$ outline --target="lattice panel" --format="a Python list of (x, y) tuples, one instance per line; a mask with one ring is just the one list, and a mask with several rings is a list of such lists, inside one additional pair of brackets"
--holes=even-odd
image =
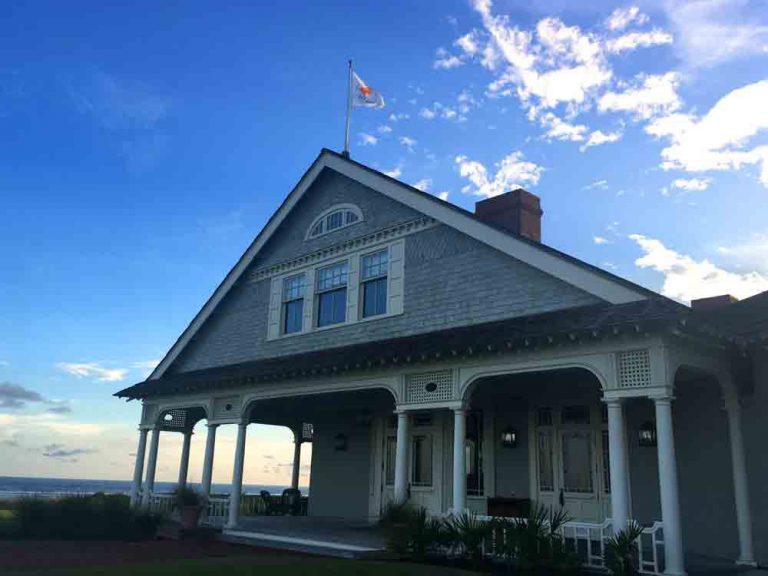
[(302, 425), (302, 441), (310, 442), (313, 440), (314, 430), (313, 424), (305, 422)]
[(451, 370), (444, 370), (425, 373), (408, 375), (406, 378), (406, 398), (408, 403), (423, 403), (452, 400), (453, 395), (453, 379)]
[(186, 428), (187, 420), (187, 411), (184, 409), (171, 409), (164, 412), (161, 418), (161, 423), (164, 429), (171, 430), (182, 430)]
[(648, 350), (638, 350), (634, 351), (623, 352), (618, 354), (618, 384), (620, 388), (646, 387), (651, 385), (651, 373), (650, 356)]

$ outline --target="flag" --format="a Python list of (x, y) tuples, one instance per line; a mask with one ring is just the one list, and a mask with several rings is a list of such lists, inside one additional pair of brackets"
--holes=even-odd
[(385, 105), (384, 100), (380, 93), (370, 87), (354, 72), (352, 72), (352, 107), (377, 108), (383, 108)]

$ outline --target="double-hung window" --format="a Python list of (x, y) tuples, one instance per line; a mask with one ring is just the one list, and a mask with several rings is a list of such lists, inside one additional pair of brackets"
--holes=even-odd
[(284, 279), (283, 284), (283, 334), (301, 333), (303, 326), (304, 294), (305, 286), (305, 278), (304, 273)]
[(387, 303), (388, 250), (384, 250), (366, 255), (362, 257), (362, 317), (366, 318), (379, 315), (386, 313)]
[(317, 326), (321, 327), (346, 322), (348, 265), (346, 261), (317, 270)]

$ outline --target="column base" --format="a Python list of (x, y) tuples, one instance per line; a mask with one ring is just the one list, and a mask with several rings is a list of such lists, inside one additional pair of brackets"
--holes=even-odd
[(746, 567), (757, 568), (758, 566), (757, 562), (753, 560), (747, 560), (737, 559), (734, 563), (738, 566), (742, 566)]
[(669, 571), (665, 570), (664, 573), (665, 576), (687, 576), (687, 572), (683, 571)]

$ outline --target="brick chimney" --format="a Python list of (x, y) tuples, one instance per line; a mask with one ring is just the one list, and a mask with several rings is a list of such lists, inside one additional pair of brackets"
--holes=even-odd
[(738, 299), (730, 295), (721, 295), (691, 300), (691, 308), (698, 311), (710, 311), (728, 306), (738, 301)]
[(521, 188), (477, 202), (475, 206), (475, 215), (484, 222), (512, 233), (524, 236), (537, 242), (541, 242), (541, 218), (543, 214), (540, 205), (539, 197)]

